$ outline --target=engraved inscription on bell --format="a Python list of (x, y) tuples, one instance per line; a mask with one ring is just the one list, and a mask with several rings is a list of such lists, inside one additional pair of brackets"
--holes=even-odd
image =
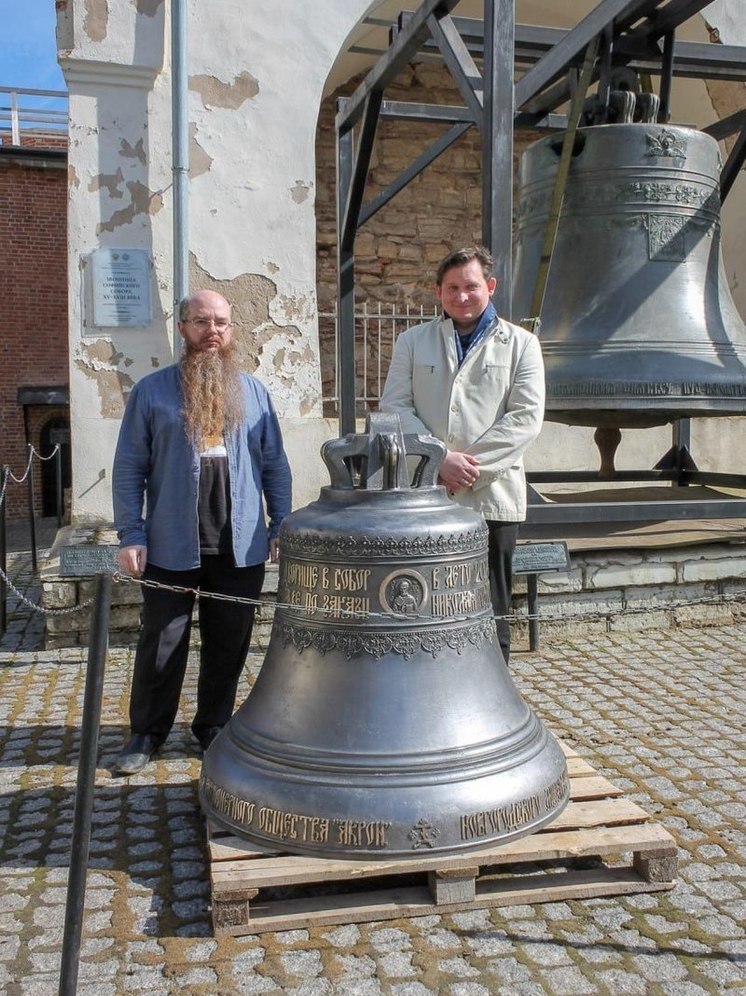
[[(452, 502), (436, 479), (445, 448), (431, 437), (403, 436), (397, 416), (370, 415), (366, 433), (327, 443), (321, 451), (332, 479), (316, 501), (283, 521), (278, 597), (269, 649), (251, 693), (205, 754), (200, 785), (201, 805), (213, 821), (253, 842), (298, 852), (339, 857), (408, 857), (433, 852), (454, 852), (527, 834), (551, 821), (566, 803), (570, 791), (562, 749), (519, 694), (501, 657), (489, 596), (486, 526), (479, 515)], [(413, 487), (409, 467), (419, 460)]]

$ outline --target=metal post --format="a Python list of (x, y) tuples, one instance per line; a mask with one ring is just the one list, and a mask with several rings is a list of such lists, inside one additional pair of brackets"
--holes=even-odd
[[(356, 422), (355, 328), (354, 307), (354, 241), (356, 225), (352, 223), (344, 232), (344, 222), (351, 187), (354, 157), (352, 128), (345, 125), (337, 130), (337, 168), (338, 302), (337, 372), (339, 383), (339, 426), (340, 436), (355, 432)], [(338, 104), (338, 114), (344, 110), (346, 99), (339, 99)]]
[(497, 285), (493, 300), (499, 314), (509, 320), (512, 316), (512, 241), (514, 88), (513, 83), (514, 49), (514, 0), (484, 0), (484, 41), (482, 143), (482, 240), (494, 256)]
[(12, 91), (10, 95), (11, 101), (11, 141), (13, 146), (20, 146), (21, 142), (20, 135), (20, 131), (18, 107), (18, 96), (16, 91)]
[(672, 425), (672, 447), (675, 458), (674, 469), (677, 475), (676, 482), (678, 486), (685, 486), (689, 483), (684, 476), (684, 470), (690, 469), (685, 465), (689, 462), (691, 442), (691, 422), (689, 418), (676, 420)]
[(29, 457), (27, 477), (29, 515), (29, 522), (32, 570), (34, 574), (37, 570), (37, 549), (36, 526), (34, 495), (35, 488), (35, 484), (33, 462), (33, 447), (29, 444)]
[(180, 351), (181, 339), (178, 329), (178, 303), (189, 293), (188, 210), (189, 157), (188, 91), (187, 60), (187, 0), (172, 0), (171, 8), (172, 72), (172, 166), (173, 188), (173, 279), (174, 283), (173, 356), (177, 358)]
[(62, 474), (62, 447), (58, 443), (55, 454), (55, 470), (57, 526), (59, 529), (62, 525), (63, 519), (63, 497)]
[(104, 675), (108, 644), (108, 630), (112, 583), (111, 574), (97, 574), (92, 618), (81, 731), (75, 806), (62, 952), (59, 996), (75, 996), (77, 985), (91, 825)]
[(539, 630), (538, 607), (538, 575), (530, 572), (527, 576), (527, 604), (529, 616), (528, 626), (529, 636), (529, 647), (532, 652), (539, 648)]
[(6, 487), (10, 469), (7, 465), (3, 465), (1, 474), (0, 487), (0, 568), (2, 572), (0, 576), (0, 637), (4, 635), (7, 629), (7, 586), (5, 580), (7, 573), (7, 543), (6, 520)]

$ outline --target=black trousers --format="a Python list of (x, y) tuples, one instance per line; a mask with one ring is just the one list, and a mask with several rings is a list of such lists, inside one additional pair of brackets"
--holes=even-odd
[[(488, 534), (488, 561), (491, 599), (495, 617), (507, 616), (511, 610), (512, 586), (512, 560), (518, 536), (519, 523), (487, 520)], [(505, 662), (509, 664), (510, 646), (510, 625), (507, 619), (496, 618), (497, 636)]]
[[(161, 741), (165, 740), (175, 720), (188, 658), (194, 594), (142, 587), (144, 603), (141, 632), (136, 651), (130, 703), (130, 723), (133, 734), (152, 734)], [(232, 716), (238, 681), (248, 653), (255, 612), (255, 606), (207, 598), (199, 600), (199, 625), (201, 642), (196, 714), (191, 729), (198, 735), (214, 726), (222, 727)], [(146, 565), (143, 579), (258, 600), (264, 578), (265, 564), (236, 568), (231, 555), (203, 555), (201, 567), (185, 571), (169, 571), (153, 565)]]

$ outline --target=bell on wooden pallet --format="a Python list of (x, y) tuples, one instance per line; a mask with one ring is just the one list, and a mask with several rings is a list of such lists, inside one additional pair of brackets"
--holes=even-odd
[[(623, 123), (582, 128), (577, 133), (541, 313), (540, 333), (547, 380), (546, 418), (567, 424), (617, 428), (650, 426), (690, 417), (740, 414), (746, 412), (746, 330), (731, 297), (721, 260), (718, 179), (721, 164), (717, 142), (708, 135), (689, 128), (640, 123)], [(513, 310), (516, 319), (533, 318), (531, 308), (563, 138), (562, 134), (530, 145), (521, 160)]]
[[(347, 858), (388, 858), (457, 851), (528, 834), (554, 819), (570, 796), (567, 769), (561, 748), (519, 694), (504, 663), (496, 637), (489, 592), (486, 527), (480, 515), (451, 501), (435, 480), (446, 448), (432, 437), (402, 436), (398, 416), (370, 415), (366, 433), (326, 443), (321, 452), (332, 479), (317, 501), (285, 518), (280, 535), (281, 558), (277, 608), (266, 659), (249, 696), (205, 754), (199, 796), (206, 814), (221, 826), (253, 842), (284, 850)], [(418, 463), (410, 484), (408, 461)]]

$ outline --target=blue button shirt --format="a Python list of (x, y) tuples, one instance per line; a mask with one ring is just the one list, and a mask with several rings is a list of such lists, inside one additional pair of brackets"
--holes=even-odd
[[(182, 412), (183, 402), (179, 367), (175, 364), (146, 376), (136, 384), (128, 400), (118, 440), (113, 467), (114, 518), (121, 546), (142, 545), (148, 547), (148, 562), (171, 571), (187, 570), (200, 566), (198, 509), (200, 457), (194, 445), (187, 439)], [(267, 390), (257, 379), (243, 374), (245, 417), (241, 428), (226, 435), (231, 501), (231, 521), (235, 564), (240, 567), (263, 563), (269, 555), (269, 539), (278, 536), (281, 521), (291, 510), (291, 473), (284, 449), (279, 423)]]

